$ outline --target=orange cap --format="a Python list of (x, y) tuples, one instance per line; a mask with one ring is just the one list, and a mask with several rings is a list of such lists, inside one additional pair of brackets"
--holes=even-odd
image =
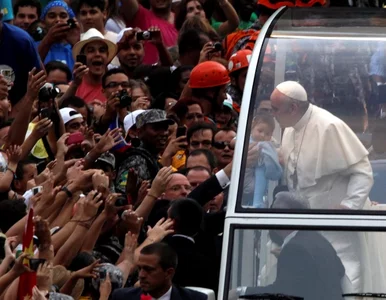
[(240, 50), (231, 56), (229, 60), (228, 67), (229, 74), (231, 74), (239, 70), (246, 68), (248, 68), (250, 61), (252, 53), (252, 51), (251, 50), (243, 49), (245, 50)]
[(221, 64), (217, 62), (211, 61), (207, 61), (197, 65), (192, 71), (190, 77), (189, 83), (189, 87), (198, 89), (203, 88), (209, 88), (221, 86), (228, 84), (230, 80), (227, 69)]

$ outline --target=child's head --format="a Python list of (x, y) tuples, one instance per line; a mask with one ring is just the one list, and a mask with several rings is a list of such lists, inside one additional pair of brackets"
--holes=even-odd
[(252, 122), (252, 130), (251, 135), (253, 140), (258, 142), (263, 141), (270, 141), (275, 127), (275, 122), (273, 116), (269, 114), (265, 113), (257, 113), (254, 118)]

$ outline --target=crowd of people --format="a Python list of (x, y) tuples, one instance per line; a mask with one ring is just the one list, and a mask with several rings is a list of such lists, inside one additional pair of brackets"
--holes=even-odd
[[(202, 287), (218, 292), (222, 238), (238, 121), (247, 72), (255, 43), (261, 28), (274, 11), (284, 5), (306, 7), (331, 5), (323, 0), (304, 1), (154, 0), (139, 2), (135, 0), (81, 0), (71, 1), (53, 0), (42, 6), (38, 0), (18, 0), (11, 9), (2, 12), (0, 31), (0, 217), (1, 240), (5, 249), (0, 254), (0, 299), (163, 299), (206, 299), (205, 295), (185, 287)], [(279, 143), (272, 138), (275, 128), (275, 116), (282, 128), (290, 126), (281, 115), (285, 103), (279, 98), (284, 95), (307, 103), (307, 107), (301, 103), (297, 106), (300, 119), (308, 108), (307, 94), (301, 99), (292, 96), (292, 91), (278, 87), (269, 101), (273, 89), (260, 91), (262, 97), (254, 112), (244, 187), (243, 207), (267, 208), (266, 197), (268, 181), (276, 181), (283, 177), (283, 160), (278, 153)], [(291, 186), (296, 189), (297, 175)], [(292, 81), (291, 88), (299, 91)]]

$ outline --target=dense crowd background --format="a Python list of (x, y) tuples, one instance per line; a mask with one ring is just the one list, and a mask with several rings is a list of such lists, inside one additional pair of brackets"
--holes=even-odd
[[(247, 72), (253, 48), (261, 28), (273, 12), (282, 6), (312, 7), (335, 6), (383, 6), (379, 1), (312, 1), (190, 0), (97, 0), (55, 1), (19, 0), (12, 6), (2, 7), (0, 58), (0, 227), (5, 251), (0, 251), (0, 299), (110, 299), (204, 299), (203, 295), (180, 287), (192, 286), (208, 288), (217, 292), (222, 242), (222, 236), (238, 119)], [(281, 175), (276, 143), (272, 138), (275, 124), (269, 99), (272, 90), (261, 89), (261, 97), (252, 126), (251, 140), (255, 143), (265, 141), (270, 142), (266, 149), (277, 169), (268, 180), (278, 180)], [(246, 185), (244, 206), (264, 207), (262, 200), (267, 188), (264, 183), (256, 196), (255, 176), (258, 168), (251, 168)], [(258, 160), (259, 149), (250, 146), (248, 161)], [(122, 287), (141, 287), (132, 293)]]

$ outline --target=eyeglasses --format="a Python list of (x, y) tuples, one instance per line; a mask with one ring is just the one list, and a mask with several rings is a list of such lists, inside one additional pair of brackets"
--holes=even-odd
[(212, 145), (212, 141), (208, 140), (204, 140), (202, 141), (192, 141), (190, 142), (190, 146), (194, 147), (195, 148), (200, 146), (201, 145), (206, 148), (208, 148)]
[(115, 87), (121, 86), (123, 88), (130, 88), (130, 83), (126, 81), (124, 82), (111, 82), (106, 85), (106, 88), (117, 88)]
[(229, 149), (234, 150), (234, 145), (230, 145), (232, 144), (229, 142), (213, 142), (213, 146), (218, 149), (224, 149), (228, 146)]

